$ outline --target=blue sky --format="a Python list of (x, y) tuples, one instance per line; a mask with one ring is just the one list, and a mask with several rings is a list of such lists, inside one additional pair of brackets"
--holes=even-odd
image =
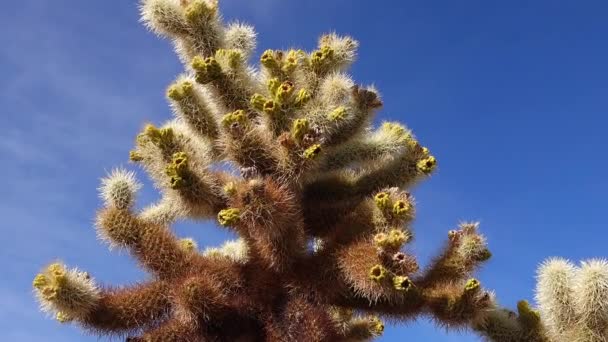
[[(608, 112), (608, 3), (604, 1), (469, 1), (375, 1), (318, 0), (296, 1), (259, 0), (222, 0), (221, 6), (227, 20), (239, 19), (255, 25), (260, 35), (259, 48), (313, 47), (319, 34), (332, 30), (356, 37), (361, 43), (360, 57), (352, 72), (357, 82), (378, 86), (386, 103), (379, 118), (406, 122), (440, 160), (439, 173), (415, 189), (418, 205), (416, 252), (426, 261), (437, 249), (450, 229), (461, 220), (480, 220), (495, 256), (478, 275), (484, 285), (496, 291), (502, 304), (512, 306), (520, 298), (532, 299), (535, 268), (545, 257), (559, 255), (574, 259), (607, 256), (608, 186), (606, 171)], [(78, 328), (60, 325), (39, 313), (31, 292), (31, 279), (42, 265), (57, 258), (91, 272), (101, 283), (126, 284), (146, 278), (126, 254), (113, 253), (97, 241), (92, 223), (99, 202), (96, 190), (98, 179), (115, 166), (125, 165), (134, 137), (145, 121), (162, 122), (171, 116), (163, 95), (166, 85), (182, 70), (167, 41), (159, 40), (140, 25), (135, 1), (22, 0), (2, 2), (0, 13), (0, 107), (4, 117), (0, 143), (0, 175), (3, 185), (0, 206), (2, 242), (0, 264), (4, 274), (0, 283), (0, 341), (97, 341), (94, 336), (83, 338)], [(403, 326), (389, 327), (380, 341), (478, 341), (473, 335), (441, 332), (423, 320)], [(194, 236), (201, 245), (217, 244), (227, 236), (211, 224), (180, 224), (175, 229), (180, 236)], [(149, 185), (141, 192), (140, 205), (149, 203), (158, 197)]]

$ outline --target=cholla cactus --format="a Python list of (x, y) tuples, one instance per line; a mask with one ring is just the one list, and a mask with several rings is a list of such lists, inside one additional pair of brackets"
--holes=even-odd
[(556, 341), (591, 342), (603, 342), (608, 341), (608, 260), (590, 260), (582, 262), (580, 268), (563, 259), (550, 259), (541, 265), (538, 272), (537, 299), (544, 323), (552, 340)]
[[(438, 162), (404, 125), (387, 121), (374, 131), (369, 123), (383, 103), (374, 87), (357, 86), (345, 72), (354, 60), (358, 43), (352, 38), (329, 34), (321, 37), (317, 50), (267, 50), (261, 55), (259, 69), (246, 64), (256, 45), (254, 29), (242, 23), (223, 24), (215, 0), (142, 0), (142, 20), (150, 30), (173, 41), (186, 70), (167, 89), (166, 96), (177, 118), (159, 127), (148, 124), (138, 136), (130, 160), (145, 169), (162, 194), (161, 200), (139, 212), (133, 209), (139, 184), (132, 173), (118, 169), (102, 181), (101, 194), (104, 204), (97, 216), (97, 233), (110, 247), (127, 250), (152, 277), (150, 281), (130, 287), (97, 286), (89, 275), (54, 262), (35, 277), (33, 284), (43, 310), (100, 335), (127, 336), (129, 341), (365, 341), (381, 334), (384, 328), (381, 317), (406, 321), (425, 314), (447, 328), (473, 327), (496, 341), (541, 341), (542, 329), (537, 314), (522, 301), (518, 317), (496, 307), (493, 296), (471, 275), (491, 255), (475, 223), (464, 223), (448, 234), (446, 246), (423, 270), (408, 246), (413, 239), (414, 200), (406, 189), (432, 174)], [(178, 239), (169, 228), (174, 221), (182, 219), (213, 220), (238, 234), (240, 239), (200, 253), (193, 239)], [(594, 307), (597, 287), (578, 285), (586, 298), (572, 298), (578, 307), (588, 308), (580, 318), (595, 328), (606, 316), (603, 308)], [(591, 263), (583, 278), (601, 277), (596, 263)], [(228, 162), (236, 172), (213, 166)]]

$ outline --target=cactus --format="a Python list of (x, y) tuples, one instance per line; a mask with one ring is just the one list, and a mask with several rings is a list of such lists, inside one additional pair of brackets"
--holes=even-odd
[(579, 268), (564, 259), (553, 258), (548, 260), (539, 267), (536, 295), (543, 321), (553, 341), (580, 341), (593, 342), (608, 341), (608, 261), (597, 259), (583, 261)]
[[(606, 308), (607, 263), (598, 260), (584, 264), (579, 272), (566, 263), (550, 262), (541, 270), (539, 295), (542, 317), (525, 302), (520, 302), (518, 315), (498, 307), (493, 296), (472, 275), (491, 255), (476, 223), (464, 223), (448, 234), (445, 246), (423, 270), (408, 246), (413, 239), (414, 200), (406, 190), (433, 173), (438, 162), (404, 125), (387, 121), (374, 131), (370, 122), (383, 103), (376, 88), (356, 85), (346, 72), (355, 59), (358, 41), (331, 33), (320, 38), (317, 50), (267, 50), (260, 56), (258, 69), (247, 64), (256, 46), (255, 29), (243, 23), (223, 24), (216, 0), (141, 0), (141, 20), (151, 31), (172, 41), (186, 71), (168, 86), (166, 96), (176, 118), (160, 127), (148, 124), (138, 136), (129, 159), (146, 171), (163, 196), (158, 202), (139, 211), (134, 208), (139, 185), (134, 173), (118, 168), (101, 181), (100, 194), (104, 204), (97, 214), (96, 231), (111, 248), (127, 250), (151, 276), (149, 281), (128, 287), (98, 286), (89, 274), (56, 262), (44, 268), (33, 280), (34, 290), (43, 311), (53, 314), (59, 322), (75, 324), (100, 336), (126, 336), (128, 341), (365, 341), (381, 335), (384, 329), (381, 317), (404, 322), (428, 314), (440, 325), (451, 329), (473, 328), (493, 341), (547, 341), (543, 322), (557, 342), (578, 333), (576, 341), (602, 341), (608, 319)], [(200, 252), (194, 239), (176, 237), (169, 227), (179, 219), (212, 220), (239, 235), (239, 239)], [(229, 169), (214, 167), (218, 162), (233, 166)]]

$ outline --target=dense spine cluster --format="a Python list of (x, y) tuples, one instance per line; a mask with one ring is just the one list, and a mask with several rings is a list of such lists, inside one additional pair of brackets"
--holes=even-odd
[[(413, 240), (414, 201), (407, 189), (432, 173), (438, 162), (404, 125), (387, 121), (374, 131), (370, 122), (383, 103), (375, 88), (356, 85), (345, 71), (355, 59), (358, 42), (332, 33), (322, 36), (316, 51), (288, 50), (267, 50), (261, 54), (259, 69), (248, 64), (256, 45), (254, 28), (241, 23), (223, 24), (215, 0), (141, 0), (142, 21), (154, 34), (171, 39), (186, 70), (167, 89), (166, 95), (176, 118), (162, 125), (147, 124), (138, 136), (129, 159), (144, 169), (162, 194), (162, 200), (138, 212), (134, 208), (136, 193), (140, 186), (132, 173), (119, 168), (102, 181), (100, 191), (104, 204), (97, 214), (96, 232), (110, 247), (127, 250), (152, 277), (148, 282), (121, 288), (98, 286), (88, 274), (54, 262), (35, 277), (33, 285), (43, 309), (64, 322), (71, 321), (99, 335), (126, 336), (128, 341), (363, 341), (379, 336), (384, 328), (381, 317), (404, 321), (427, 315), (446, 328), (473, 328), (492, 341), (548, 341), (539, 314), (521, 301), (518, 315), (496, 307), (492, 292), (486, 291), (472, 275), (491, 255), (476, 223), (463, 223), (448, 234), (444, 249), (423, 268), (408, 246)], [(602, 334), (608, 317), (605, 304), (606, 264), (592, 261), (574, 278), (570, 266), (547, 264), (541, 273), (539, 295), (541, 311), (561, 325), (546, 324), (557, 342), (572, 332), (568, 324), (584, 325), (584, 334)], [(200, 252), (194, 240), (176, 237), (169, 226), (180, 219), (213, 220), (238, 234), (239, 239)], [(579, 339), (575, 341), (604, 341), (600, 339)], [(593, 281), (589, 286), (575, 279)]]

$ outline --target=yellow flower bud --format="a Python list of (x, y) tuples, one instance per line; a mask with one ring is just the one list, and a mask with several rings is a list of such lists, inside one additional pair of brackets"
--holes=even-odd
[(267, 100), (263, 95), (259, 94), (255, 94), (251, 97), (250, 102), (251, 106), (257, 110), (262, 111), (263, 111), (264, 107), (264, 105), (267, 101)]
[(321, 152), (321, 146), (318, 144), (316, 144), (311, 146), (304, 151), (304, 158), (307, 159), (313, 159), (318, 156)]
[(237, 110), (237, 111), (227, 114), (222, 118), (222, 122), (223, 126), (227, 128), (234, 123), (244, 124), (246, 122), (247, 118), (246, 113), (242, 110)]
[(412, 286), (413, 285), (409, 278), (405, 276), (397, 276), (393, 278), (393, 285), (396, 290), (401, 291), (405, 291), (409, 290)]
[(381, 265), (375, 265), (370, 269), (369, 274), (369, 278), (374, 281), (379, 282), (383, 280), (386, 276), (387, 274), (387, 270)]
[(472, 292), (476, 291), (480, 288), (480, 284), (478, 280), (473, 278), (467, 281), (465, 285), (465, 292)]
[(63, 312), (58, 312), (56, 315), (56, 320), (61, 323), (67, 323), (73, 320), (72, 319), (70, 316)]
[(379, 192), (374, 196), (374, 200), (378, 208), (383, 209), (381, 210), (387, 209), (390, 205), (391, 202), (389, 194), (385, 192)]
[(191, 238), (185, 238), (179, 240), (179, 245), (181, 249), (187, 252), (191, 252), (195, 251), (198, 247), (196, 241)]
[(307, 103), (309, 102), (312, 97), (309, 91), (305, 89), (300, 89), (296, 97), (295, 104), (294, 102), (295, 106), (299, 108), (303, 106)]
[(309, 122), (307, 119), (301, 118), (303, 119), (296, 119), (293, 123), (292, 130), (292, 134), (293, 138), (299, 141), (301, 141), (302, 137), (308, 132), (309, 128)]
[(39, 290), (40, 290), (45, 286), (49, 284), (49, 280), (48, 279), (45, 275), (41, 274), (38, 274), (34, 279), (32, 285), (33, 283), (33, 287)]
[(281, 84), (278, 88), (276, 92), (276, 99), (281, 103), (286, 103), (290, 99), (294, 92), (295, 88), (293, 83), (289, 81), (286, 81)]
[(328, 115), (329, 120), (334, 121), (341, 121), (345, 119), (348, 113), (346, 108), (342, 106), (341, 106), (331, 111)]
[(420, 160), (417, 164), (417, 166), (418, 170), (424, 174), (429, 174), (436, 168), (436, 164), (437, 164), (436, 160), (432, 155), (428, 157)]
[(405, 217), (409, 213), (411, 209), (411, 205), (408, 203), (402, 200), (398, 200), (393, 206), (393, 214), (397, 217)]
[(218, 219), (219, 223), (223, 226), (231, 226), (237, 223), (240, 219), (240, 210), (236, 208), (229, 208), (231, 209), (227, 209), (221, 210), (218, 214)]
[(266, 50), (262, 55), (260, 61), (263, 66), (269, 69), (274, 69), (278, 68), (279, 65), (277, 60), (275, 57), (275, 52), (272, 50)]

